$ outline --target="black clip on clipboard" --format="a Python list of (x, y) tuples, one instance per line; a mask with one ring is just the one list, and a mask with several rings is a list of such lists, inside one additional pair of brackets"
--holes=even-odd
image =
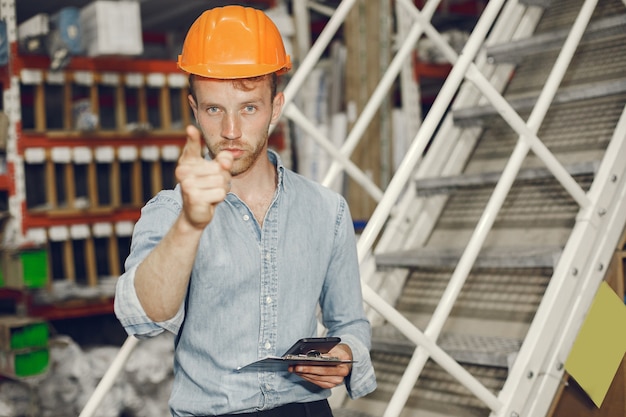
[(346, 363), (354, 363), (354, 361), (348, 360), (343, 360), (325, 354), (342, 340), (337, 337), (321, 337), (319, 338), (309, 338), (301, 339), (297, 342), (282, 356), (269, 356), (246, 365), (237, 368), (236, 371), (258, 370), (273, 371), (286, 371), (289, 366), (303, 365), (308, 366), (334, 366)]

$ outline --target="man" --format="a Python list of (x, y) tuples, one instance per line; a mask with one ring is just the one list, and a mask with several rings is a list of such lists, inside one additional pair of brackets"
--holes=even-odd
[[(169, 405), (173, 416), (211, 416), (247, 414), (257, 416), (321, 417), (332, 416), (327, 400), (331, 388), (344, 383), (352, 399), (372, 392), (377, 385), (369, 356), (370, 327), (363, 310), (354, 232), (345, 198), (285, 168), (277, 154), (267, 148), (269, 127), (279, 119), (284, 101), (283, 93), (276, 91), (277, 77), (292, 67), (278, 30), (265, 14), (253, 8), (228, 6), (204, 12), (188, 31), (178, 67), (190, 73), (190, 104), (209, 151), (210, 160), (201, 156), (203, 144), (200, 131), (194, 127), (187, 127), (187, 140), (176, 169), (177, 189), (163, 191), (145, 205), (134, 231), (131, 251), (116, 289), (115, 312), (129, 334), (149, 338), (166, 330), (175, 333), (174, 383)], [(287, 371), (237, 368), (267, 356), (280, 356), (298, 339), (317, 336), (318, 310), (329, 335), (343, 339), (328, 355), (355, 362), (331, 366), (292, 366)]]

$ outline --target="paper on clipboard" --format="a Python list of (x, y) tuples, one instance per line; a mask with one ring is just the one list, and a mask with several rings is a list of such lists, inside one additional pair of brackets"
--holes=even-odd
[(324, 356), (316, 357), (311, 357), (287, 355), (282, 357), (274, 356), (270, 356), (251, 363), (247, 365), (237, 368), (237, 371), (256, 370), (279, 371), (286, 371), (289, 366), (303, 365), (308, 366), (334, 366), (346, 363), (352, 363), (355, 361), (345, 360), (341, 360), (337, 358)]

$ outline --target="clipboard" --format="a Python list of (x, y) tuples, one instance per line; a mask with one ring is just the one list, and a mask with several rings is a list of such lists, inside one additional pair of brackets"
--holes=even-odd
[(337, 337), (321, 337), (317, 338), (307, 338), (298, 340), (283, 356), (269, 356), (237, 368), (236, 371), (260, 370), (269, 371), (286, 371), (289, 366), (303, 365), (306, 366), (334, 366), (347, 363), (353, 363), (356, 361), (348, 360), (342, 360), (336, 357), (326, 355), (333, 347), (342, 340)]

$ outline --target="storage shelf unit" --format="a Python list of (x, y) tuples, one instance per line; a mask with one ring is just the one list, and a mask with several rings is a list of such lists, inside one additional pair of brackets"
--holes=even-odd
[[(60, 282), (97, 289), (101, 281), (120, 275), (128, 252), (132, 228), (145, 202), (162, 188), (172, 188), (175, 183), (173, 171), (185, 140), (184, 127), (192, 121), (187, 100), (187, 76), (178, 70), (175, 61), (112, 57), (100, 58), (74, 57), (61, 71), (50, 71), (50, 61), (46, 56), (22, 55), (18, 52), (15, 23), (15, 0), (2, 3), (0, 14), (7, 22), (9, 39), (9, 63), (0, 68), (0, 81), (3, 91), (2, 109), (10, 119), (6, 155), (6, 173), (0, 174), (0, 191), (5, 191), (14, 246), (30, 249), (36, 247), (44, 248), (48, 255), (48, 287)], [(33, 303), (27, 289), (1, 289), (0, 298), (10, 300), (25, 290), (27, 294), (18, 296), (26, 313), (54, 319), (112, 312), (111, 295), (97, 296), (79, 302), (61, 301), (45, 305)]]

